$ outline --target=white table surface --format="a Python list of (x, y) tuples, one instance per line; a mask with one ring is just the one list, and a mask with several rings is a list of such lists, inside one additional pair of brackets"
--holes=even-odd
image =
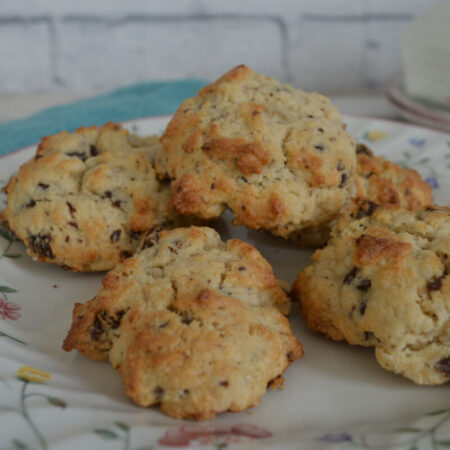
[[(86, 97), (86, 95), (60, 92), (54, 93), (16, 94), (0, 95), (0, 122), (22, 118), (48, 107), (81, 99)], [(381, 94), (359, 94), (355, 95), (339, 95), (331, 96), (331, 100), (339, 109), (342, 113), (346, 114), (361, 115), (398, 120), (402, 120), (400, 117)]]

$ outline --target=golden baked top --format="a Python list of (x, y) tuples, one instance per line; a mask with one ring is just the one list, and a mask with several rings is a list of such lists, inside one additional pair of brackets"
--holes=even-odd
[(213, 83), (202, 89), (197, 96), (184, 101), (169, 124), (161, 140), (163, 147), (157, 158), (156, 169), (160, 177), (172, 179), (171, 205), (180, 213), (207, 218), (219, 217), (227, 206), (234, 212), (235, 222), (257, 229), (265, 229), (284, 237), (307, 226), (319, 225), (332, 219), (347, 201), (352, 187), (351, 179), (355, 165), (355, 141), (344, 127), (340, 114), (328, 99), (316, 93), (309, 94), (254, 72), (246, 66), (238, 66)]
[(399, 207), (411, 210), (415, 210), (431, 206), (433, 202), (431, 187), (421, 177), (418, 172), (412, 169), (407, 169), (382, 157), (376, 157), (368, 147), (362, 144), (358, 144), (356, 151), (357, 159), (357, 165), (354, 179), (356, 187), (356, 197), (360, 199), (368, 199), (386, 207)]
[(437, 207), (413, 212), (399, 209), (383, 208), (371, 201), (364, 201), (340, 219), (334, 228), (328, 245), (313, 254), (313, 264), (299, 273), (293, 292), (295, 299), (299, 301), (309, 327), (337, 340), (345, 339), (348, 343), (374, 347), (377, 360), (385, 368), (401, 374), (420, 384), (441, 384), (450, 380), (450, 237), (450, 209)]
[(76, 271), (91, 271), (111, 269), (136, 249), (140, 233), (162, 223), (176, 220), (176, 215), (170, 212), (168, 204), (169, 188), (157, 181), (154, 169), (154, 158), (160, 144), (157, 135), (144, 138), (131, 134), (117, 124), (110, 123), (100, 127), (81, 128), (72, 133), (63, 132), (43, 138), (34, 157), (21, 166), (17, 174), (11, 178), (4, 190), (8, 197), (7, 209), (1, 213), (1, 218), (6, 221), (13, 232), (27, 245), (29, 255), (40, 261), (55, 263)]
[(156, 230), (145, 237), (141, 250), (105, 276), (98, 295), (87, 303), (75, 305), (72, 327), (64, 343), (64, 350), (76, 349), (93, 359), (108, 359), (121, 374), (127, 395), (141, 406), (160, 405), (162, 411), (174, 417), (196, 419), (207, 419), (222, 411), (238, 411), (257, 404), (270, 382), (276, 386), (282, 383), (281, 374), (290, 363), (303, 355), (301, 345), (292, 334), (287, 320), (280, 311), (287, 312), (289, 299), (279, 285), (269, 264), (253, 246), (235, 239), (224, 243), (216, 232), (209, 228), (190, 227), (166, 231)]

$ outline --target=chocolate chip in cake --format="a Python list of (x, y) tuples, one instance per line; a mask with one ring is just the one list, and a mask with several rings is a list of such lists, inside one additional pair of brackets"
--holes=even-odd
[(120, 325), (124, 315), (126, 311), (122, 310), (117, 312), (115, 318), (114, 316), (110, 316), (109, 319), (109, 323), (111, 328), (114, 329), (118, 328)]
[(359, 307), (359, 311), (360, 315), (364, 315), (366, 310), (367, 305), (366, 301), (364, 301), (360, 303)]
[(87, 157), (85, 153), (81, 152), (71, 151), (73, 152), (67, 152), (64, 154), (70, 157), (76, 157), (80, 159), (82, 162), (86, 161)]
[(184, 325), (189, 325), (193, 320), (193, 318), (189, 317), (184, 317), (181, 319), (181, 323), (186, 324)]
[(90, 145), (90, 153), (92, 157), (96, 156), (100, 153), (99, 152), (96, 146), (94, 145)]
[(96, 317), (91, 328), (89, 332), (91, 337), (93, 341), (99, 341), (100, 337), (103, 333), (104, 332), (102, 324), (98, 317)]
[(156, 226), (147, 232), (147, 233), (145, 237), (141, 246), (141, 250), (152, 247), (159, 242), (160, 238), (160, 234), (161, 232), (164, 228), (161, 226)]
[(356, 154), (364, 154), (370, 157), (374, 156), (373, 155), (373, 153), (366, 145), (362, 144), (358, 144), (356, 148)]
[(357, 289), (362, 291), (365, 292), (371, 287), (371, 281), (368, 279), (362, 279), (358, 284), (356, 287), (357, 287)]
[(345, 275), (343, 282), (345, 284), (349, 284), (352, 282), (356, 275), (359, 269), (355, 266)]
[(435, 366), (434, 365), (436, 371), (442, 372), (450, 375), (450, 356), (443, 358), (436, 363)]
[(370, 340), (374, 338), (374, 334), (373, 332), (365, 331), (364, 334), (364, 338), (366, 341)]
[(427, 288), (431, 293), (431, 291), (440, 290), (442, 285), (442, 280), (445, 276), (445, 274), (444, 274), (439, 277), (427, 283)]
[(117, 312), (115, 315), (110, 315), (104, 310), (103, 310), (99, 312), (99, 316), (108, 327), (112, 329), (116, 329), (120, 326), (123, 316), (124, 316), (126, 311), (122, 310)]
[(155, 395), (158, 400), (162, 399), (163, 396), (165, 391), (164, 390), (164, 389), (158, 386), (157, 386), (154, 391)]
[(340, 188), (344, 187), (348, 179), (348, 175), (345, 173), (343, 173), (341, 177), (341, 181), (339, 185)]
[(142, 231), (130, 231), (130, 238), (133, 240), (137, 240), (141, 237)]
[(51, 234), (39, 234), (35, 235), (30, 235), (29, 240), (29, 244), (32, 251), (36, 254), (52, 259), (54, 258), (51, 248), (50, 243), (52, 239)]
[(379, 208), (380, 206), (376, 203), (369, 200), (365, 200), (361, 205), (356, 214), (355, 218), (358, 219), (362, 219), (360, 218), (371, 216), (375, 210)]
[(76, 209), (70, 202), (66, 202), (67, 205), (69, 209), (71, 215), (73, 216), (73, 215), (76, 211)]
[(120, 238), (121, 234), (121, 230), (119, 229), (117, 229), (112, 232), (110, 236), (110, 240), (112, 243), (117, 242)]

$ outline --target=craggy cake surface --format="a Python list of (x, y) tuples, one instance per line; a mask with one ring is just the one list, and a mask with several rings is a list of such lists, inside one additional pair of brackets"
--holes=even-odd
[(360, 143), (356, 148), (357, 160), (357, 166), (354, 180), (356, 187), (356, 198), (360, 199), (368, 199), (381, 205), (387, 207), (400, 207), (413, 211), (425, 208), (432, 205), (433, 201), (431, 187), (421, 177), (418, 172), (412, 169), (406, 169), (382, 157), (376, 157), (368, 147)]
[(302, 346), (292, 334), (287, 320), (280, 311), (287, 313), (288, 298), (279, 285), (269, 264), (253, 246), (238, 240), (221, 241), (219, 235), (210, 228), (191, 227), (149, 233), (143, 241), (141, 250), (106, 275), (102, 282), (102, 287), (96, 298), (85, 303), (75, 305), (72, 327), (64, 343), (64, 350), (76, 349), (90, 358), (107, 359), (121, 374), (127, 395), (141, 406), (160, 405), (162, 411), (174, 417), (192, 419), (207, 419), (222, 411), (239, 411), (257, 404), (269, 384), (276, 386), (282, 383), (281, 375), (291, 362), (302, 357)]
[(158, 182), (154, 169), (154, 158), (159, 146), (158, 136), (143, 138), (130, 134), (119, 125), (110, 123), (102, 127), (82, 128), (73, 133), (64, 132), (44, 138), (39, 146), (35, 157), (21, 166), (17, 175), (13, 176), (4, 190), (8, 197), (7, 209), (0, 214), (15, 234), (27, 244), (29, 255), (38, 260), (59, 264), (76, 271), (93, 271), (110, 269), (136, 249), (140, 233), (156, 225), (175, 220), (176, 215), (171, 213), (168, 206), (169, 189)]
[(310, 328), (319, 331), (336, 340), (345, 340), (352, 344), (375, 347), (375, 354), (378, 361), (384, 368), (401, 374), (417, 383), (435, 385), (450, 381), (450, 257), (450, 213), (448, 209), (438, 207), (415, 212), (382, 208), (370, 201), (365, 201), (350, 215), (343, 216), (334, 229), (329, 243), (325, 248), (315, 252), (312, 265), (306, 268), (299, 274), (293, 290), (294, 298), (300, 302), (302, 312)]
[(345, 130), (340, 114), (328, 99), (316, 93), (306, 93), (254, 72), (246, 66), (238, 66), (213, 83), (201, 90), (198, 95), (183, 102), (169, 124), (162, 138), (163, 149), (158, 156), (156, 167), (159, 177), (172, 179), (171, 205), (180, 213), (208, 219), (219, 217), (227, 206), (235, 215), (235, 222), (256, 229), (266, 229), (279, 236), (286, 237), (300, 229), (330, 221), (341, 209), (349, 197), (352, 186), (351, 180), (355, 164), (355, 141)]
[[(433, 204), (433, 200), (431, 187), (421, 177), (417, 171), (404, 168), (382, 157), (376, 157), (369, 148), (362, 144), (358, 144), (356, 150), (357, 164), (355, 174), (353, 179), (355, 184), (355, 193), (354, 198), (358, 200), (370, 200), (384, 207), (403, 208), (414, 211), (428, 207)], [(331, 235), (332, 222), (323, 226), (310, 228), (290, 237), (299, 243), (310, 246), (324, 246)]]

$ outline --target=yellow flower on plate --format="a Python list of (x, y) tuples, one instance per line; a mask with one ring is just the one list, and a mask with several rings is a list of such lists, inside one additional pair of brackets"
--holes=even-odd
[(22, 379), (31, 382), (42, 383), (50, 380), (51, 374), (47, 372), (38, 369), (30, 366), (24, 366), (17, 370), (17, 376)]
[(366, 133), (364, 137), (368, 140), (373, 142), (381, 140), (386, 138), (387, 136), (388, 135), (384, 132), (380, 130), (371, 130)]

